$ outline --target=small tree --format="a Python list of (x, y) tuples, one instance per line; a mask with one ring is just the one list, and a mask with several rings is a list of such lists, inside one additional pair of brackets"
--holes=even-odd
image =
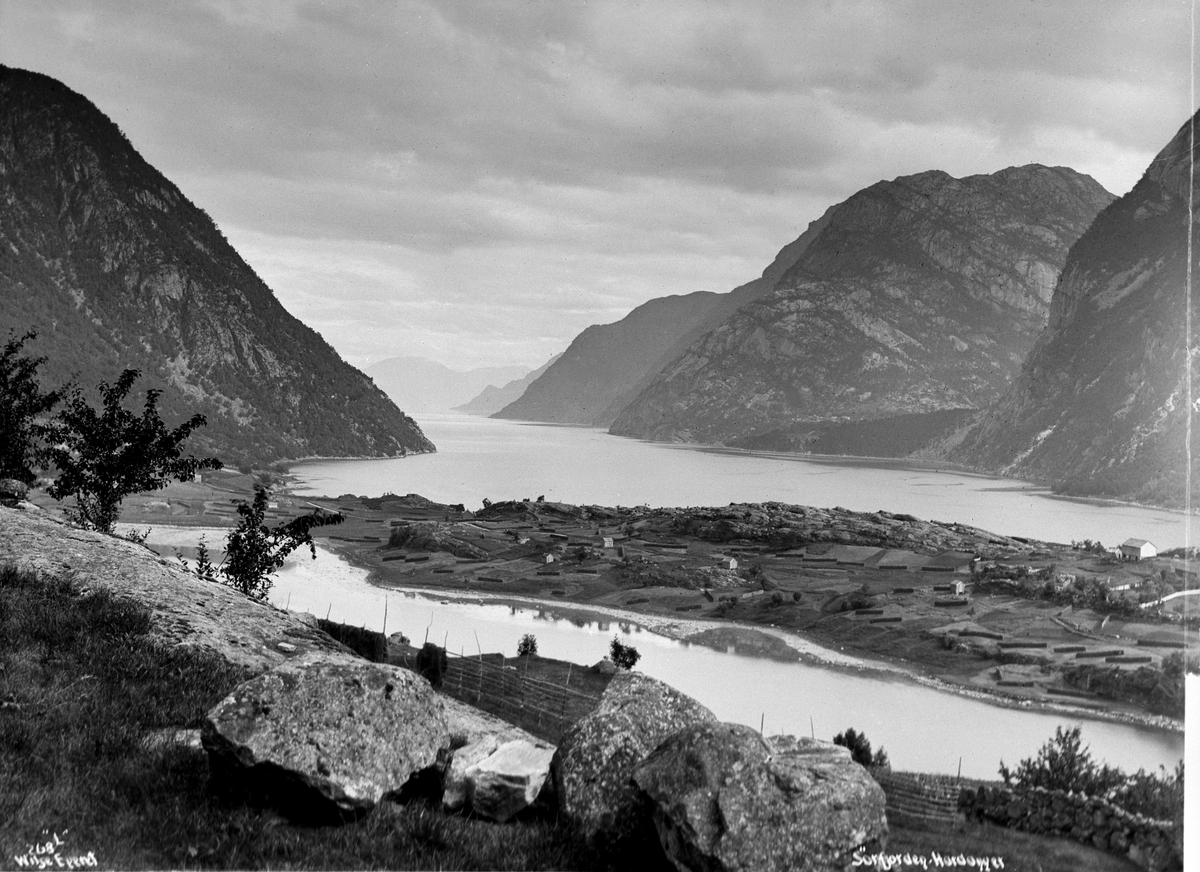
[(853, 760), (863, 766), (869, 768), (888, 768), (890, 764), (886, 753), (881, 746), (877, 752), (872, 752), (871, 744), (864, 733), (858, 733), (854, 728), (848, 728), (845, 732), (835, 735), (833, 742), (849, 749)]
[(640, 654), (635, 647), (621, 643), (618, 637), (614, 636), (610, 646), (610, 657), (613, 663), (620, 668), (633, 669), (640, 658)]
[(1001, 762), (999, 772), (1006, 784), (1024, 788), (1041, 787), (1052, 790), (1078, 791), (1091, 795), (1102, 795), (1126, 781), (1121, 770), (1099, 765), (1092, 759), (1088, 748), (1082, 745), (1081, 729), (1078, 725), (1065, 730), (1060, 726), (1055, 729), (1055, 737), (1044, 744), (1034, 758), (1026, 758), (1019, 763), (1015, 772), (1010, 770)]
[(518, 644), (517, 651), (518, 656), (536, 655), (538, 651), (538, 647), (537, 640), (534, 634), (526, 634), (521, 637)]
[[(343, 515), (320, 511), (296, 518), (273, 528), (268, 528), (264, 522), (268, 501), (268, 492), (260, 485), (256, 485), (254, 500), (248, 505), (243, 501), (238, 504), (237, 511), (240, 517), (238, 526), (227, 535), (225, 560), (209, 576), (228, 584), (253, 599), (265, 600), (272, 585), (270, 576), (282, 566), (288, 556), (299, 547), (307, 545), (315, 560), (316, 552), (310, 531), (318, 527), (341, 523), (344, 519)], [(207, 553), (202, 542), (198, 550), (201, 561), (207, 562)]]
[(417, 655), (417, 665), (419, 674), (426, 678), (435, 687), (440, 687), (448, 667), (448, 656), (445, 649), (431, 642), (426, 642), (419, 651)]
[(9, 338), (0, 350), (0, 478), (12, 478), (31, 485), (36, 477), (34, 470), (44, 464), (45, 450), (38, 444), (44, 428), (39, 422), (39, 418), (49, 412), (63, 397), (63, 389), (42, 393), (37, 378), (37, 370), (46, 361), (46, 357), (23, 357), (21, 353), (26, 343), (36, 338), (36, 333), (31, 331), (19, 337), (10, 331)]
[(69, 390), (64, 409), (45, 428), (51, 447), (48, 454), (60, 473), (48, 491), (58, 501), (74, 495), (77, 507), (67, 515), (82, 526), (111, 534), (124, 496), (165, 487), (171, 479), (183, 481), (192, 478), (199, 469), (221, 469), (219, 459), (182, 457), (181, 446), (195, 429), (207, 423), (203, 415), (196, 415), (171, 431), (166, 428), (157, 411), (158, 390), (148, 390), (140, 418), (121, 404), (141, 373), (127, 368), (113, 385), (101, 381), (102, 411), (93, 410), (76, 387)]

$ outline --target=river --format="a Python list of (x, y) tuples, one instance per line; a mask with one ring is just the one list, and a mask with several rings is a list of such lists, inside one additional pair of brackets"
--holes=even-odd
[[(307, 462), (293, 466), (296, 493), (310, 495), (417, 493), (437, 501), (479, 507), (484, 498), (497, 500), (539, 496), (575, 504), (674, 506), (707, 506), (741, 502), (775, 501), (872, 512), (880, 509), (911, 514), (923, 519), (965, 523), (998, 533), (1061, 542), (1091, 538), (1112, 546), (1132, 537), (1150, 540), (1161, 550), (1185, 544), (1183, 513), (1110, 502), (1056, 497), (1045, 487), (1022, 481), (932, 469), (899, 461), (803, 456), (655, 443), (612, 436), (600, 429), (495, 420), (464, 415), (423, 415), (419, 424), (438, 447), (437, 453), (397, 459)], [(1191, 518), (1190, 542), (1200, 541), (1200, 517)]]
[(390, 633), (403, 632), (417, 645), (428, 639), (458, 654), (501, 651), (512, 655), (522, 634), (536, 635), (540, 654), (589, 665), (604, 657), (614, 634), (636, 647), (643, 656), (637, 668), (702, 701), (722, 720), (740, 722), (773, 733), (811, 734), (827, 739), (851, 726), (865, 733), (877, 749), (882, 744), (896, 769), (949, 773), (958, 772), (970, 777), (996, 778), (1001, 759), (1010, 766), (1033, 754), (1058, 726), (1079, 724), (1095, 758), (1128, 770), (1171, 768), (1184, 754), (1182, 734), (998, 705), (924, 686), (902, 677), (748, 657), (679, 642), (617, 618), (589, 621), (556, 617), (551, 606), (480, 605), (376, 587), (366, 582), (366, 572), (321, 548), (317, 560), (294, 554), (280, 573), (270, 599), (276, 605)]

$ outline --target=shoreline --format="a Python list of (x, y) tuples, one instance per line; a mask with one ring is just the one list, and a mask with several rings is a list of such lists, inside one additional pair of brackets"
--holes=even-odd
[(801, 662), (823, 668), (905, 679), (933, 690), (950, 693), (1007, 708), (1043, 711), (1184, 735), (1185, 722), (1166, 716), (1073, 705), (1066, 701), (1035, 700), (948, 681), (920, 673), (905, 664), (837, 652), (794, 631), (740, 622), (677, 618), (644, 613), (630, 609), (593, 603), (579, 604), (525, 595), (470, 591), (443, 590), (433, 587), (381, 583), (374, 567), (354, 558), (354, 554), (326, 546), (327, 551), (366, 572), (366, 582), (377, 588), (416, 594), (429, 599), (441, 599), (480, 604), (513, 604), (539, 607), (558, 614), (603, 617), (635, 623), (652, 633), (678, 641), (690, 641), (689, 637), (706, 630), (724, 628), (765, 634), (783, 642), (796, 653)]

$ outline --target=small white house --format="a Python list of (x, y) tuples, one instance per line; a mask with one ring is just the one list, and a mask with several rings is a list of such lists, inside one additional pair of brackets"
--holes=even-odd
[(550, 553), (546, 553), (544, 557), (545, 564), (552, 564), (555, 560), (555, 555)]
[(1124, 541), (1120, 547), (1122, 559), (1131, 560), (1138, 560), (1152, 558), (1157, 556), (1157, 548), (1149, 541), (1135, 538), (1131, 538)]
[(614, 541), (613, 537), (610, 536), (606, 537), (602, 537), (602, 547), (606, 549), (610, 549), (614, 547)]
[(722, 569), (735, 570), (738, 566), (738, 562), (736, 558), (726, 556), (718, 559), (718, 564)]

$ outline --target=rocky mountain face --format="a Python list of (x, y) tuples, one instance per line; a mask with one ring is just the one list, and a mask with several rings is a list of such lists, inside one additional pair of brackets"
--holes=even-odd
[[(875, 184), (830, 210), (809, 232), (813, 235), (768, 293), (742, 306), (675, 357), (619, 415), (610, 430), (617, 435), (805, 451), (823, 440), (837, 446), (872, 445), (871, 453), (888, 453), (889, 431), (902, 435), (906, 451), (996, 399), (1007, 388), (1046, 321), (1050, 300), (1067, 250), (1112, 198), (1095, 180), (1069, 169), (1031, 165), (958, 180), (937, 170)], [(851, 432), (859, 422), (896, 419), (883, 435)]]
[(137, 368), (144, 374), (134, 390), (161, 389), (160, 411), (170, 426), (198, 411), (207, 416), (208, 426), (193, 434), (188, 450), (215, 453), (228, 463), (319, 456), (384, 456), (435, 450), (415, 422), (399, 410), (368, 378), (350, 366), (316, 333), (288, 313), (207, 216), (138, 154), (115, 124), (85, 98), (47, 76), (0, 66), (0, 334), (37, 330), (38, 338), (28, 349), (49, 359), (42, 371), (47, 385), (73, 378), (89, 389), (100, 379), (113, 380), (123, 368)]
[(626, 405), (645, 389), (664, 368), (702, 335), (727, 319), (735, 310), (769, 292), (788, 267), (792, 265), (830, 217), (832, 210), (821, 219), (812, 223), (806, 233), (783, 248), (759, 278), (723, 294), (704, 292), (656, 298), (638, 307), (622, 320), (608, 325), (594, 325), (581, 332), (558, 360), (519, 397), (492, 417), (609, 427)]
[(365, 367), (364, 372), (400, 407), (414, 412), (426, 411), (443, 412), (469, 400), (490, 384), (497, 382), (506, 382), (527, 375), (528, 367), (516, 366), (476, 368), (469, 370), (455, 370), (434, 361), (418, 357), (392, 357)]
[(494, 384), (489, 384), (473, 398), (467, 402), (457, 406), (453, 410), (481, 416), (490, 416), (521, 397), (527, 388), (543, 374), (555, 362), (561, 357), (561, 352), (550, 358), (545, 364), (521, 377), (507, 382), (498, 387)]
[(1071, 249), (1051, 305), (1049, 325), (1032, 350), (1014, 386), (951, 454), (952, 459), (1006, 474), (1051, 481), (1059, 491), (1177, 505), (1183, 504), (1187, 415), (1185, 331), (1189, 232), (1194, 252), (1199, 251), (1197, 234), (1189, 219), (1190, 167), (1195, 158), (1193, 117), (1162, 150), (1133, 189), (1102, 212)]
[(497, 418), (599, 426), (609, 423), (616, 416), (610, 410), (653, 366), (664, 350), (690, 328), (701, 322), (716, 302), (718, 295), (710, 292), (697, 292), (686, 295), (657, 298), (636, 308), (618, 323), (588, 327), (574, 339), (562, 356), (517, 399), (493, 415)]

